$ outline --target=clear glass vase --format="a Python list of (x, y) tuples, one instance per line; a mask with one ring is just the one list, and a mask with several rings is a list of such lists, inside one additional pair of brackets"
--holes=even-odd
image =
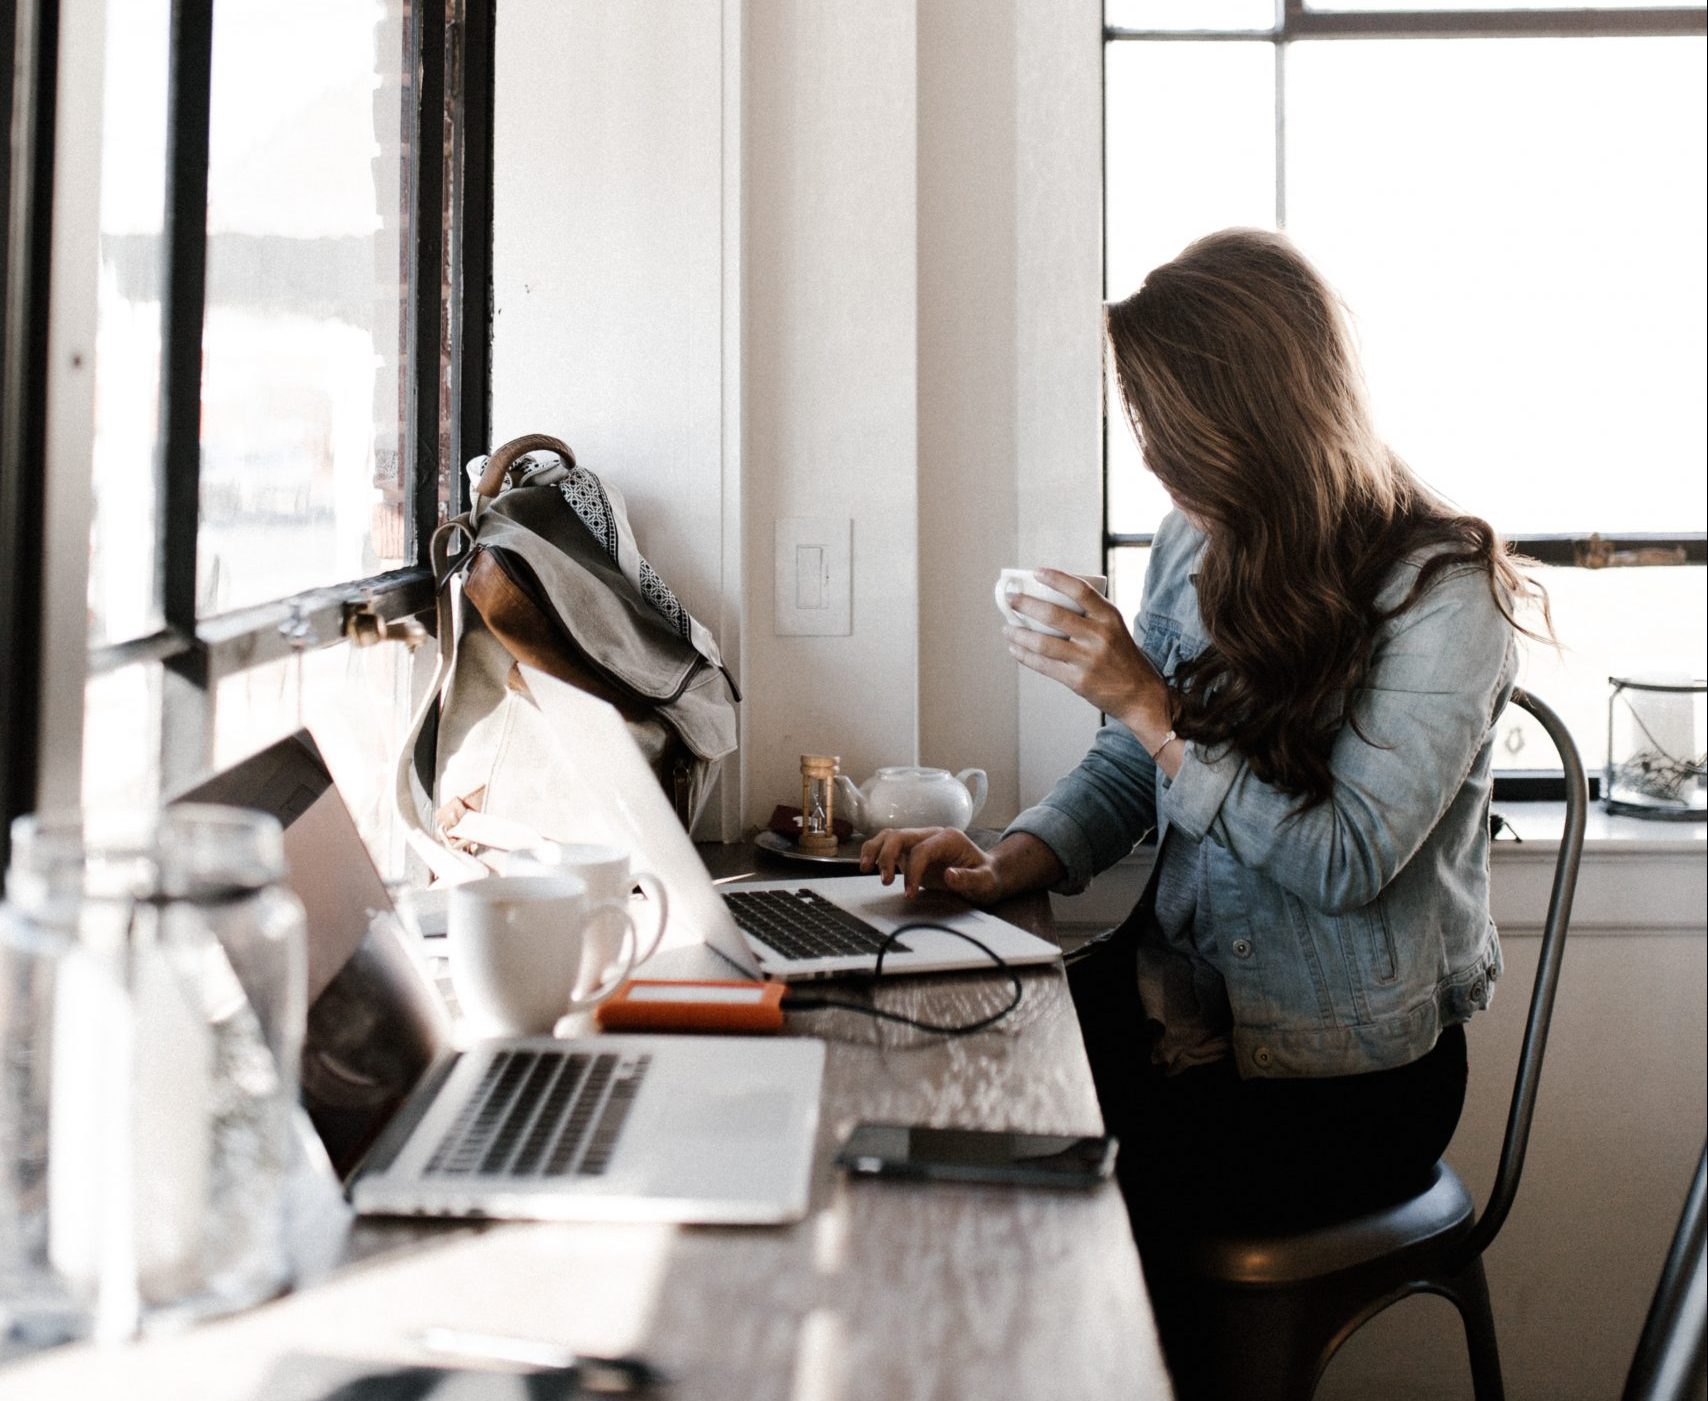
[(107, 1338), (240, 1307), (275, 1294), (289, 1279), (286, 1206), (306, 997), (303, 910), (284, 882), (283, 832), (271, 816), (229, 808), (184, 805), (90, 823), (24, 818), (14, 825), (7, 898), (30, 936), (66, 949), (55, 970), (47, 1044), (51, 1066), (44, 1167), (47, 1263), (66, 1294), (85, 1301), (92, 1331)]
[(1606, 765), (1603, 778), (1603, 805), (1612, 812), (1664, 820), (1703, 821), (1708, 813), (1708, 682), (1688, 677), (1652, 674), (1610, 678)]

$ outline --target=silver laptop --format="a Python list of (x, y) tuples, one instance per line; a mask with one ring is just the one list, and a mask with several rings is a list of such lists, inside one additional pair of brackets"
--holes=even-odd
[(791, 981), (871, 973), (884, 937), (903, 925), (929, 921), (960, 933), (909, 929), (883, 953), (884, 974), (984, 970), (996, 967), (992, 952), (1008, 965), (1046, 964), (1061, 958), (1054, 944), (948, 894), (928, 893), (908, 900), (899, 883), (885, 888), (879, 876), (751, 882), (720, 893), (615, 708), (549, 675), (524, 666), (521, 672), (560, 749), (558, 771), (577, 795), (574, 829), (551, 834), (561, 841), (607, 843), (630, 850), (634, 868), (653, 871), (666, 887), (672, 931), (684, 925), (748, 976)]
[(725, 1224), (786, 1222), (806, 1213), (825, 1050), (816, 1039), (605, 1035), (577, 1040), (534, 1038), (486, 1041), (457, 1051), (441, 999), (397, 919), (383, 884), (311, 738), (302, 731), (183, 796), (188, 800), (228, 803), (274, 813), (284, 825), (289, 879), (308, 911), (309, 1018), (301, 1073), (304, 1103), (358, 1210), (366, 1213), (543, 1219), (639, 1220)]

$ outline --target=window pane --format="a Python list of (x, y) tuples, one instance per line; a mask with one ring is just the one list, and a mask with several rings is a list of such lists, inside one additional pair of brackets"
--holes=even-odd
[[(1702, 677), (1708, 662), (1708, 573), (1700, 567), (1592, 570), (1544, 567), (1533, 572), (1548, 590), (1561, 647), (1558, 651), (1549, 644), (1522, 639), (1519, 682), (1559, 713), (1573, 736), (1588, 772), (1598, 773), (1605, 762), (1609, 677), (1649, 672)], [(1514, 707), (1501, 718), (1494, 757), (1496, 771), (1557, 770), (1560, 762), (1549, 738), (1534, 720)], [(1110, 577), (1110, 596), (1130, 624), (1139, 609), (1149, 548), (1122, 547), (1108, 550), (1106, 570)], [(1538, 618), (1527, 612), (1520, 621), (1540, 631)]]
[(1708, 522), (1704, 475), (1708, 321), (1704, 44), (1701, 39), (1341, 41), (1294, 45), (1287, 50), (1287, 212), (1289, 229), (1346, 296), (1360, 327), (1378, 423), (1393, 446), (1442, 493), (1509, 532), (1702, 531)]
[(1274, 226), (1274, 48), (1269, 42), (1128, 42), (1106, 45), (1106, 293), (1114, 300), (1135, 291), (1151, 267), (1169, 259), (1197, 237), (1229, 225)]
[(407, 558), (408, 200), (409, 46), (403, 0), (353, 5), (346, 0), (247, 0), (216, 7), (210, 140), (199, 596), (204, 616), (396, 567)]
[(1108, 551), (1106, 569), (1109, 579), (1109, 596), (1131, 627), (1142, 601), (1144, 573), (1148, 566), (1151, 552), (1149, 547), (1118, 547)]
[(1106, 453), (1107, 516), (1109, 531), (1118, 534), (1151, 534), (1173, 505), (1163, 486), (1144, 464), (1136, 439), (1121, 407), (1117, 390), (1112, 382), (1107, 386)]
[[(1535, 571), (1548, 590), (1561, 650), (1526, 640), (1519, 682), (1561, 714), (1591, 774), (1605, 763), (1609, 676), (1649, 672), (1703, 676), (1708, 656), (1708, 572), (1700, 567), (1600, 569), (1552, 568)], [(1535, 721), (1512, 710), (1503, 721), (1495, 758), (1497, 769), (1556, 769), (1559, 764), (1551, 743)]]
[[(1147, 272), (1204, 234), (1235, 224), (1273, 227), (1275, 207), (1274, 49), (1268, 42), (1129, 42), (1106, 44), (1106, 296), (1119, 300), (1138, 288)], [(1118, 533), (1152, 531), (1169, 506), (1166, 495), (1146, 470), (1113, 394), (1107, 415), (1109, 528)]]
[(93, 646), (150, 635), (162, 624), (156, 583), (156, 442), (159, 388), (165, 146), (167, 113), (168, 0), (128, 0), (108, 5), (101, 168), (100, 247), (94, 391), (93, 483), (89, 571), (89, 642)]
[(153, 806), (161, 798), (160, 752), (162, 669), (158, 663), (141, 663), (89, 678), (85, 692), (81, 803), (87, 812)]
[(1105, 23), (1112, 27), (1143, 30), (1188, 31), (1271, 30), (1275, 17), (1275, 0), (1105, 0)]
[(390, 644), (361, 648), (340, 644), (239, 673), (221, 680), (216, 693), (214, 753), (215, 769), (227, 767), (300, 728), (309, 727), (362, 834), (386, 874), (402, 876), (403, 843), (389, 799), (394, 761), (411, 715), (410, 671), (414, 654), (402, 646)]

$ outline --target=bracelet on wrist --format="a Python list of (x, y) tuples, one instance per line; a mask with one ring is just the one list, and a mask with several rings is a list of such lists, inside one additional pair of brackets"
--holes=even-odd
[(1159, 761), (1161, 755), (1168, 746), (1178, 738), (1177, 732), (1171, 727), (1154, 748), (1147, 749), (1148, 756), (1155, 762)]

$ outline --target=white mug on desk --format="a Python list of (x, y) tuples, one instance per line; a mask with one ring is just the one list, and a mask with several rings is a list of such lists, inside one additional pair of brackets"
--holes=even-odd
[[(558, 873), (572, 875), (586, 882), (590, 899), (627, 905), (632, 923), (606, 918), (597, 922), (595, 952), (603, 954), (603, 964), (590, 958), (588, 973), (597, 977), (603, 966), (617, 960), (626, 935), (632, 933), (635, 946), (634, 966), (639, 966), (652, 956), (661, 942), (669, 912), (665, 888), (654, 874), (631, 871), (629, 853), (620, 847), (591, 843), (546, 842), (512, 858), (505, 868), (510, 873)], [(644, 917), (631, 897), (637, 886), (648, 914)]]
[(616, 960), (607, 957), (600, 925), (617, 921), (619, 945), (634, 933), (626, 901), (593, 900), (586, 881), (572, 874), (496, 875), (453, 887), (449, 899), (448, 932), (451, 978), (461, 1010), (479, 1035), (529, 1035), (550, 1033), (560, 1017), (588, 1009), (612, 994), (634, 968), (634, 945)]
[[(1078, 613), (1084, 613), (1072, 600), (1039, 580), (1034, 569), (1006, 568), (1001, 571), (995, 587), (995, 600), (998, 609), (1009, 623), (1056, 637), (1065, 637), (1064, 633), (1018, 611), (1012, 605), (1012, 598), (1019, 595), (1034, 597)], [(1089, 585), (1101, 595), (1107, 592), (1106, 576), (1074, 573), (1074, 577)]]

